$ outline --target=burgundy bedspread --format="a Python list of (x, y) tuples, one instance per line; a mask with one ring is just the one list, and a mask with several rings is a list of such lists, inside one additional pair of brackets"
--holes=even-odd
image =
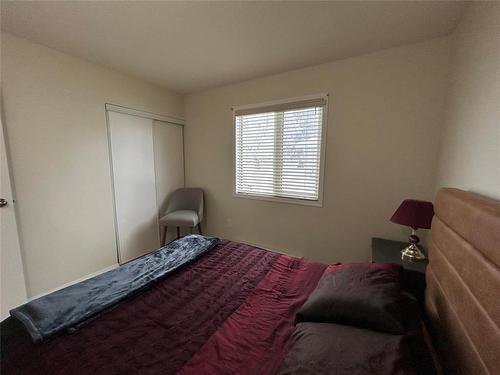
[(270, 271), (257, 286), (253, 292), (238, 309), (234, 312), (185, 366), (181, 369), (180, 374), (236, 374), (240, 375), (269, 374), (274, 374), (280, 367), (287, 349), (287, 345), (294, 329), (294, 319), (297, 311), (315, 287), (326, 266), (318, 263), (310, 262), (287, 256), (280, 256), (272, 266)]
[(279, 368), (292, 332), (295, 312), (315, 286), (326, 266), (274, 253), (249, 246), (226, 241), (191, 265), (163, 280), (146, 291), (109, 311), (72, 333), (65, 333), (40, 344), (33, 344), (28, 335), (11, 321), (2, 329), (2, 350), (1, 369), (3, 374), (172, 374), (179, 372), (186, 374), (235, 373), (242, 374), (273, 373)]

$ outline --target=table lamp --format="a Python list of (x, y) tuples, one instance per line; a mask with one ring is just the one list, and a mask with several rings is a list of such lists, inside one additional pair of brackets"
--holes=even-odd
[(402, 225), (408, 226), (412, 228), (412, 233), (409, 237), (409, 245), (401, 251), (401, 256), (403, 260), (420, 261), (426, 258), (418, 246), (420, 240), (416, 233), (416, 229), (431, 229), (431, 223), (434, 213), (433, 208), (433, 204), (430, 202), (411, 199), (405, 199), (391, 217), (390, 221)]

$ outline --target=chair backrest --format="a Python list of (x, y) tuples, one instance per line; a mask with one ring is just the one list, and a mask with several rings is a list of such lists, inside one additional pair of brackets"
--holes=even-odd
[(172, 193), (167, 206), (166, 213), (167, 214), (174, 211), (183, 210), (192, 210), (197, 212), (200, 222), (203, 220), (204, 210), (204, 194), (202, 189), (198, 188), (179, 188)]

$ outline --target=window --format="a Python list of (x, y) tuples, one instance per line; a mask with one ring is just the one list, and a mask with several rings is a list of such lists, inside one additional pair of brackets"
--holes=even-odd
[(235, 119), (235, 195), (239, 196), (268, 198), (291, 202), (297, 202), (321, 205), (322, 162), (324, 149), (325, 116), (324, 109), (327, 103), (326, 95), (296, 100), (290, 100), (271, 103), (264, 105), (239, 107), (234, 109)]

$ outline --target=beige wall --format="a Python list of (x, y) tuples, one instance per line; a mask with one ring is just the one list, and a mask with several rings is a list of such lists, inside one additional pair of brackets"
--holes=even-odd
[(178, 117), (183, 117), (183, 104), (182, 97), (159, 87), (2, 32), (1, 59), (2, 86), (6, 124), (12, 157), (13, 174), (16, 192), (29, 296), (52, 289), (83, 276), (100, 270), (116, 263), (116, 254), (110, 172), (104, 106), (108, 102), (150, 112)]
[(445, 126), (443, 131), (439, 167), (437, 178), (437, 188), (444, 186), (451, 186), (473, 191), (500, 199), (500, 2), (481, 2), (472, 4), (465, 10), (463, 18), (452, 38), (452, 60)]
[[(414, 198), (432, 200), (438, 144), (443, 115), (449, 58), (449, 39), (442, 38), (434, 40), (289, 72), (189, 95), (185, 99), (185, 112), (187, 124), (185, 129), (187, 186), (200, 186), (206, 190), (207, 219), (206, 224), (208, 233), (230, 239), (248, 242), (296, 255), (327, 262), (336, 261), (369, 260), (370, 256), (370, 242), (372, 235), (403, 240), (407, 234), (406, 230), (389, 222), (389, 217), (403, 198)], [(300, 96), (322, 92), (330, 92), (324, 194), (324, 204), (321, 208), (232, 197), (233, 171), (232, 106)]]

